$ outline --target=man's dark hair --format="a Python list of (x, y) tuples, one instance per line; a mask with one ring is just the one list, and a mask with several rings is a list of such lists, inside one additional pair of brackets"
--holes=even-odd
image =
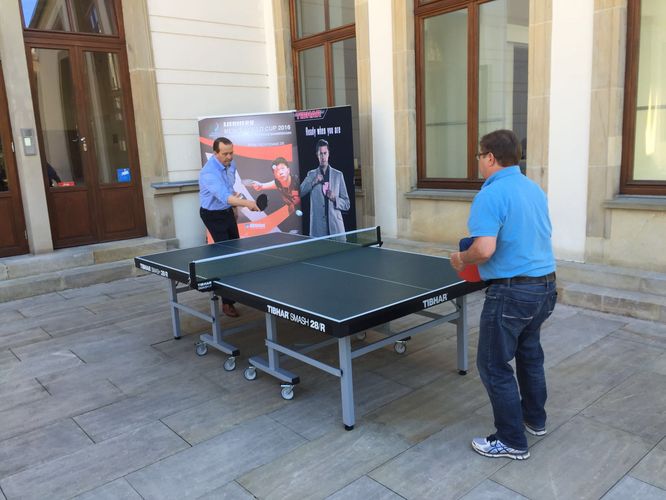
[(215, 153), (219, 152), (219, 144), (221, 143), (225, 145), (233, 145), (232, 141), (225, 137), (219, 137), (214, 141), (213, 145), (213, 149)]
[(272, 165), (274, 167), (280, 164), (284, 164), (289, 167), (289, 165), (288, 160), (287, 160), (283, 157), (278, 157), (273, 160)]
[(520, 159), (522, 155), (522, 149), (519, 139), (513, 131), (505, 129), (501, 129), (489, 133), (483, 136), (480, 141), (480, 153), (492, 152), (499, 164), (503, 167), (515, 165), (519, 164)]
[(329, 142), (323, 139), (319, 139), (316, 144), (315, 154), (316, 153), (318, 153), (320, 148), (325, 146), (326, 147), (329, 149), (329, 153), (330, 151)]

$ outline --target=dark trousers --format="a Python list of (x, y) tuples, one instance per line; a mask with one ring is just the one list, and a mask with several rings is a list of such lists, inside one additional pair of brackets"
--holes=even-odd
[[(239, 238), (239, 234), (234, 212), (232, 208), (224, 210), (208, 210), (200, 207), (200, 216), (204, 224), (210, 233), (215, 242), (225, 241)], [(233, 300), (222, 298), (223, 303), (228, 304), (235, 304)]]
[[(540, 341), (541, 324), (551, 315), (556, 303), (557, 295), (555, 281), (541, 283), (491, 284), (487, 290), (481, 318), (477, 358), (477, 366), (480, 377), (489, 395), (493, 410), (497, 436), (506, 446), (525, 451), (527, 446), (523, 422), (539, 427), (544, 427), (546, 420), (545, 405), (547, 394), (544, 366), (544, 356)], [(515, 357), (516, 375), (509, 363)]]

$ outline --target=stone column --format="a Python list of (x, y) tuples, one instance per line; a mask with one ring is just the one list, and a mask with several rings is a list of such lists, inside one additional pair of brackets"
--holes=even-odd
[(550, 108), (548, 174), (548, 190), (553, 231), (553, 245), (557, 259), (584, 261), (585, 252), (587, 215), (589, 151), (594, 9), (593, 0), (557, 0), (552, 3), (552, 33), (550, 79)]
[(53, 251), (52, 238), (40, 155), (26, 156), (23, 153), (20, 130), (24, 128), (35, 130), (35, 141), (37, 127), (29, 80), (28, 69), (18, 1), (3, 2), (0, 18), (0, 58), (2, 62), (8, 101), (13, 140), (15, 145), (15, 154), (30, 250), (34, 255)]

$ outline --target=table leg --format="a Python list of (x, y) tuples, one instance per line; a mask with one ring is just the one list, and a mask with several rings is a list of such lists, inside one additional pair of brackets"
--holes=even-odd
[(178, 304), (177, 291), (177, 287), (178, 283), (174, 280), (170, 280), (170, 308), (171, 312), (172, 324), (173, 335), (175, 339), (180, 339), (181, 337), (180, 316), (180, 312), (176, 304)]
[(339, 359), (339, 366), (341, 373), (340, 377), (342, 409), (342, 414), (344, 426), (346, 430), (353, 430), (355, 422), (352, 365), (351, 343), (350, 336), (346, 336), (338, 339)]
[(468, 335), (467, 312), (467, 300), (465, 295), (464, 295), (455, 299), (456, 306), (458, 309), (458, 317), (456, 321), (457, 331), (457, 359), (459, 374), (462, 375), (466, 374), (468, 370)]

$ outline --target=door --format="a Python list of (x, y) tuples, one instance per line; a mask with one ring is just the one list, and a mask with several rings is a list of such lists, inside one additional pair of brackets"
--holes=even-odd
[(142, 236), (146, 234), (145, 220), (129, 90), (129, 78), (125, 54), (121, 49), (100, 45), (67, 44), (46, 41), (27, 45), (31, 77), (52, 233), (56, 248)]
[(0, 64), (0, 257), (4, 257), (27, 253), (29, 249), (26, 234), (25, 222), (13, 148), (8, 106), (5, 89), (1, 61)]

